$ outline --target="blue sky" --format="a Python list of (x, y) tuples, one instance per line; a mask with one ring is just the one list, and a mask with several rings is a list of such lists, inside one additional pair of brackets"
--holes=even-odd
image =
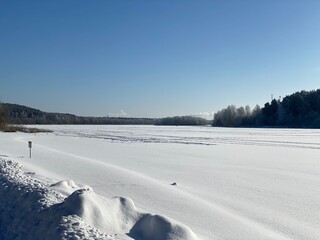
[(213, 112), (232, 104), (239, 106), (249, 105), (253, 107), (257, 104), (262, 105), (270, 99), (272, 93), (275, 97), (289, 95), (295, 91), (316, 89), (320, 87), (320, 1), (314, 0), (262, 0), (190, 1), (186, 0), (142, 1), (125, 0), (91, 1), (74, 0), (38, 1), (28, 1), (2, 0), (0, 4), (0, 101), (21, 104), (52, 112), (67, 112), (79, 115), (104, 116), (112, 113), (116, 115), (124, 112), (133, 117), (157, 117), (194, 114), (201, 112)]

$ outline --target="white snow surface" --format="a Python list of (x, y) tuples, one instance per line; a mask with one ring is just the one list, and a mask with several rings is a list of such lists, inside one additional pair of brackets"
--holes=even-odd
[[(54, 131), (54, 133), (27, 134), (23, 133), (0, 133), (0, 239), (131, 239), (144, 240), (203, 239), (247, 240), (254, 239), (304, 239), (311, 240), (320, 239), (320, 150), (320, 130), (292, 129), (244, 129), (200, 127), (122, 126), (54, 126), (40, 126)], [(28, 158), (28, 141), (33, 141), (32, 158)]]

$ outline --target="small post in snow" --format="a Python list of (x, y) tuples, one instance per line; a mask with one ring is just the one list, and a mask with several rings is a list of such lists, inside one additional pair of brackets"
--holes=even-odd
[(32, 143), (31, 141), (28, 141), (29, 153), (29, 158), (31, 158), (31, 155)]

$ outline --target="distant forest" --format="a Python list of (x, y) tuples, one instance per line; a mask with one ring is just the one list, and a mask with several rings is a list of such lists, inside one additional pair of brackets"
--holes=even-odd
[(278, 100), (274, 99), (270, 102), (267, 103), (261, 108), (257, 105), (252, 111), (249, 106), (237, 108), (235, 105), (230, 105), (226, 108), (219, 111), (214, 114), (214, 118), (212, 124), (213, 126), (234, 127), (284, 127), (307, 128), (320, 128), (320, 89), (317, 90), (297, 92)]
[(113, 117), (86, 117), (63, 113), (49, 113), (36, 109), (16, 104), (4, 103), (0, 105), (0, 123), (5, 122), (11, 124), (60, 124), (103, 125), (210, 125), (212, 122), (202, 118), (190, 116), (177, 117), (159, 118), (135, 118)]
[(121, 125), (203, 125), (211, 125), (217, 127), (279, 127), (302, 128), (320, 128), (320, 89), (317, 90), (296, 92), (281, 99), (274, 99), (270, 102), (264, 104), (264, 107), (256, 106), (252, 109), (248, 106), (238, 108), (234, 105), (230, 105), (226, 108), (215, 113), (212, 121), (197, 117), (189, 116), (161, 118), (133, 118), (111, 117), (83, 117), (70, 114), (60, 113), (48, 113), (32, 108), (20, 105), (6, 103), (0, 104), (0, 126), (6, 123), (13, 124), (91, 124), (104, 125), (108, 124)]

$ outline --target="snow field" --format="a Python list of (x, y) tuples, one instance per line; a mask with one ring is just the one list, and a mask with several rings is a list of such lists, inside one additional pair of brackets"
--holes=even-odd
[[(315, 240), (320, 239), (319, 221), (320, 205), (320, 164), (319, 160), (320, 138), (320, 130), (274, 129), (233, 129), (202, 127), (111, 126), (44, 126), (56, 131), (52, 134), (0, 134), (0, 154), (6, 159), (11, 159), (22, 164), (25, 172), (35, 172), (35, 178), (52, 185), (50, 189), (60, 193), (64, 192), (64, 199), (78, 189), (90, 186), (95, 191), (82, 193), (90, 199), (97, 195), (109, 200), (122, 195), (126, 199), (132, 199), (140, 211), (168, 217), (186, 225), (202, 240), (217, 239), (231, 240), (270, 239), (296, 240), (305, 239)], [(28, 158), (27, 140), (32, 140), (34, 144), (32, 160)], [(81, 187), (68, 189), (65, 185), (73, 186), (72, 182), (64, 182), (57, 184), (62, 179), (71, 179)], [(127, 228), (125, 238), (134, 239), (131, 229)]]

